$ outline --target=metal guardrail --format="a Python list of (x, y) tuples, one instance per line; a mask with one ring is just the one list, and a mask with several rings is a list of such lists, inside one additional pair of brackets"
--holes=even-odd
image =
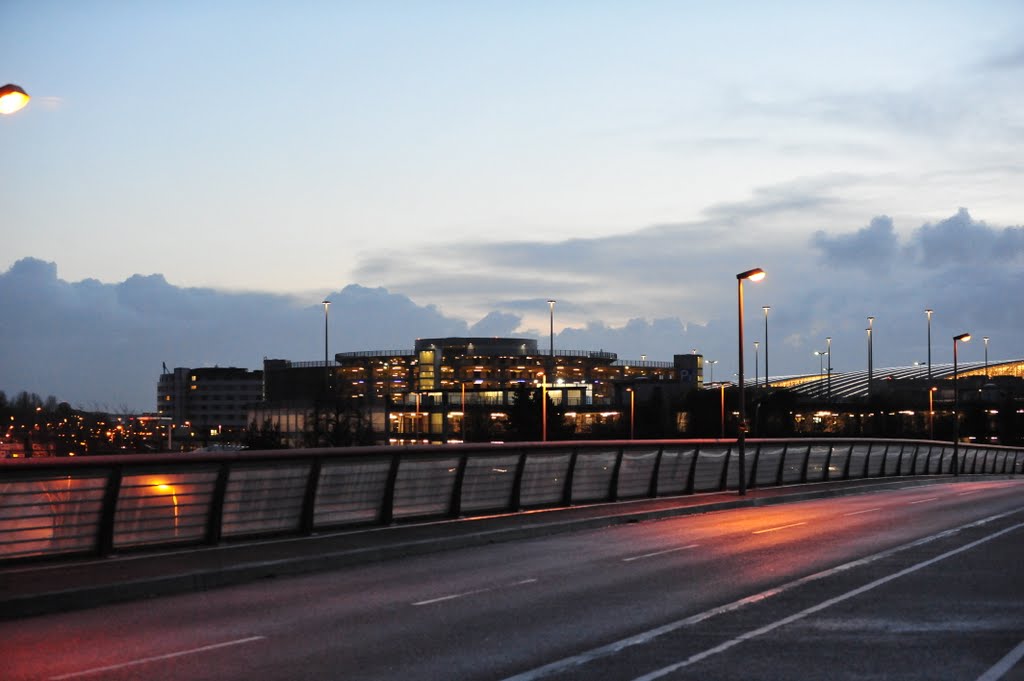
[[(361, 448), (98, 457), (0, 460), (0, 563), (32, 557), (95, 555), (180, 544), (206, 545), (246, 537), (304, 534), (359, 525), (383, 525), (416, 519), (507, 513), (528, 509), (737, 489), (738, 469), (734, 440), (673, 440), (464, 445), (397, 448)], [(908, 440), (829, 439), (759, 440), (747, 440), (747, 485), (751, 488), (833, 480), (952, 473), (952, 443)], [(1007, 447), (960, 445), (960, 468), (964, 473), (1024, 474), (1024, 450)]]

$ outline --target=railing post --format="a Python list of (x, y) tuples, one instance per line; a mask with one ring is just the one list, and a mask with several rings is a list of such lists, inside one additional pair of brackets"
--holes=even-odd
[(114, 526), (117, 504), (123, 476), (122, 466), (115, 466), (108, 475), (103, 497), (96, 541), (96, 550), (97, 554), (104, 557), (109, 555), (113, 552), (114, 538)]
[(800, 484), (806, 484), (808, 479), (808, 475), (810, 454), (813, 447), (813, 443), (807, 443), (805, 450), (804, 457), (801, 468)]
[(464, 454), (459, 457), (459, 462), (457, 467), (455, 480), (453, 486), (451, 498), (449, 506), (450, 507), (449, 514), (451, 518), (458, 518), (461, 514), (461, 501), (463, 484), (468, 461), (468, 455)]
[(930, 474), (930, 465), (932, 453), (932, 448), (929, 444), (925, 458), (925, 473), (926, 475)]
[(775, 486), (782, 486), (783, 482), (785, 465), (789, 447), (789, 442), (786, 442), (783, 446), (783, 450), (780, 456), (776, 477)]
[(850, 472), (852, 464), (852, 457), (854, 449), (854, 442), (848, 442), (846, 446), (847, 446), (847, 455), (843, 473), (843, 480), (850, 480)]
[(752, 456), (751, 474), (747, 479), (747, 488), (750, 489), (756, 488), (757, 484), (757, 477), (762, 446), (763, 448), (763, 443), (758, 442), (755, 447), (753, 457)]
[(573, 448), (571, 452), (569, 464), (563, 488), (562, 502), (561, 506), (572, 506), (572, 489), (575, 469), (578, 456), (577, 449)]
[(209, 514), (207, 519), (206, 544), (216, 544), (221, 540), (224, 505), (230, 469), (229, 463), (221, 463), (218, 468), (217, 476), (213, 492)]
[(618, 449), (616, 460), (613, 468), (609, 493), (609, 501), (614, 502), (618, 500), (619, 477), (623, 459), (625, 447), (621, 446)]
[(322, 459), (318, 456), (312, 462), (307, 481), (301, 513), (300, 530), (303, 535), (311, 535), (315, 528), (315, 507), (322, 465)]
[(916, 475), (916, 464), (918, 457), (919, 447), (914, 443), (911, 457), (910, 472), (911, 475)]
[(657, 451), (656, 457), (648, 490), (648, 497), (655, 498), (658, 496), (658, 490), (661, 466), (664, 446), (660, 446)]
[(522, 508), (521, 500), (522, 496), (522, 483), (524, 475), (527, 458), (526, 450), (522, 450), (519, 455), (514, 479), (509, 511), (512, 512), (519, 512)]
[(694, 494), (695, 488), (695, 476), (699, 458), (700, 456), (700, 444), (695, 445), (693, 456), (691, 459), (685, 491), (685, 494)]
[(823, 481), (826, 482), (830, 480), (830, 470), (831, 462), (835, 448), (834, 444), (830, 443), (828, 453), (825, 460), (824, 464), (823, 477)]
[[(901, 476), (902, 474), (904, 453), (904, 448), (903, 443), (899, 443), (899, 451), (896, 458), (896, 475)], [(890, 444), (887, 449), (891, 447)]]
[[(871, 453), (873, 446), (874, 442), (869, 442), (867, 451), (865, 455), (865, 460), (863, 474), (863, 478), (868, 478), (870, 474), (870, 467)], [(878, 477), (884, 477), (884, 459), (883, 462), (883, 466)]]
[[(728, 491), (728, 474), (732, 456), (732, 445), (729, 445), (726, 453), (725, 458), (720, 476), (719, 491)], [(738, 474), (742, 475), (742, 471)]]
[(400, 463), (400, 455), (396, 453), (392, 457), (391, 463), (385, 488), (384, 497), (382, 501), (380, 517), (380, 524), (387, 525), (393, 521), (394, 513), (394, 507), (395, 489)]

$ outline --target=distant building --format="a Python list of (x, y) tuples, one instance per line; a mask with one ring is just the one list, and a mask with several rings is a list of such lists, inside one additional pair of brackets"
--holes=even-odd
[(157, 411), (159, 416), (170, 419), (176, 433), (184, 429), (197, 434), (200, 440), (212, 435), (238, 431), (247, 427), (250, 407), (263, 399), (263, 372), (232, 367), (178, 368), (160, 375), (157, 390)]
[(450, 337), (417, 339), (412, 350), (375, 350), (337, 353), (330, 364), (269, 359), (264, 361), (264, 400), (249, 416), (258, 423), (268, 420), (279, 427), (289, 444), (299, 445), (310, 411), (317, 403), (341, 397), (357, 404), (368, 416), (378, 444), (442, 443), (463, 441), (475, 418), (478, 431), (486, 427), (498, 440), (517, 391), (525, 386), (544, 389), (552, 404), (565, 409), (565, 418), (579, 434), (621, 419), (625, 386), (642, 383), (648, 393), (655, 384), (674, 394), (702, 385), (702, 357), (698, 355), (677, 355), (674, 362), (622, 361), (612, 352), (555, 350), (553, 358), (535, 339)]

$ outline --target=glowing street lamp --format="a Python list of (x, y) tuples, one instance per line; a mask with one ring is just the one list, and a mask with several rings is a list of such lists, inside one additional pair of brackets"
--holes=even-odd
[(738, 321), (738, 380), (740, 417), (737, 437), (739, 474), (738, 492), (740, 496), (746, 494), (745, 466), (745, 436), (747, 428), (745, 405), (744, 376), (744, 326), (743, 281), (748, 279), (753, 282), (758, 282), (765, 278), (766, 274), (762, 268), (755, 268), (736, 275), (737, 283)]
[(966, 342), (970, 341), (971, 337), (970, 333), (964, 333), (953, 337), (953, 347), (954, 369), (953, 382), (954, 380), (954, 419), (953, 458), (952, 462), (954, 475), (959, 476), (958, 453), (959, 434), (958, 385), (958, 355), (957, 350), (959, 342)]
[(713, 380), (713, 366), (718, 363), (718, 360), (706, 360), (705, 362), (709, 367), (709, 380), (708, 385), (713, 385), (714, 381)]
[(20, 87), (13, 84), (8, 84), (0, 87), (0, 114), (13, 114), (26, 106), (31, 97)]

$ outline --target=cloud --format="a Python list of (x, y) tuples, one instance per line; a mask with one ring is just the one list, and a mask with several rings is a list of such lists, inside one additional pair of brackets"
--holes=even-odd
[[(987, 225), (962, 209), (942, 220), (906, 226), (883, 214), (846, 229), (819, 230), (794, 241), (766, 214), (729, 222), (725, 238), (716, 238), (722, 223), (711, 220), (656, 226), (612, 237), (554, 243), (518, 242), (490, 246), (447, 244), (409, 269), (401, 254), (375, 261), (376, 276), (392, 279), (387, 287), (350, 284), (329, 294), (329, 352), (411, 349), (416, 338), (455, 335), (548, 337), (548, 298), (555, 298), (556, 349), (613, 351), (623, 360), (666, 360), (694, 349), (717, 361), (715, 378), (729, 379), (736, 370), (736, 273), (759, 265), (769, 273), (763, 282), (746, 286), (748, 372), (753, 372), (753, 341), (764, 341), (763, 305), (770, 305), (770, 346), (772, 375), (817, 372), (816, 351), (831, 337), (835, 371), (864, 369), (866, 316), (875, 316), (874, 351), (876, 366), (902, 366), (927, 357), (924, 308), (933, 308), (934, 362), (948, 361), (948, 338), (965, 330), (991, 339), (992, 359), (1024, 357), (1024, 321), (1009, 293), (1024, 288), (1024, 227)], [(159, 366), (237, 366), (260, 369), (264, 357), (311, 360), (323, 358), (324, 314), (320, 294), (298, 302), (293, 296), (179, 287), (158, 274), (131, 276), (119, 283), (61, 280), (55, 263), (25, 257), (0, 276), (0, 388), (9, 394), (22, 390), (54, 395), (79, 406), (153, 410)], [(980, 344), (963, 348), (963, 361), (980, 358)], [(451, 262), (473, 263), (472, 267), (451, 268)]]
[(869, 225), (849, 234), (831, 235), (822, 230), (815, 232), (811, 240), (812, 245), (820, 251), (828, 264), (844, 268), (875, 270), (886, 269), (899, 255), (899, 245), (892, 219), (887, 216), (880, 216), (873, 219)]
[(962, 207), (954, 216), (933, 224), (925, 224), (914, 233), (911, 249), (921, 265), (928, 267), (969, 265), (983, 267), (991, 264), (1012, 262), (1024, 256), (1024, 227), (993, 228), (982, 222), (974, 221), (966, 209)]

